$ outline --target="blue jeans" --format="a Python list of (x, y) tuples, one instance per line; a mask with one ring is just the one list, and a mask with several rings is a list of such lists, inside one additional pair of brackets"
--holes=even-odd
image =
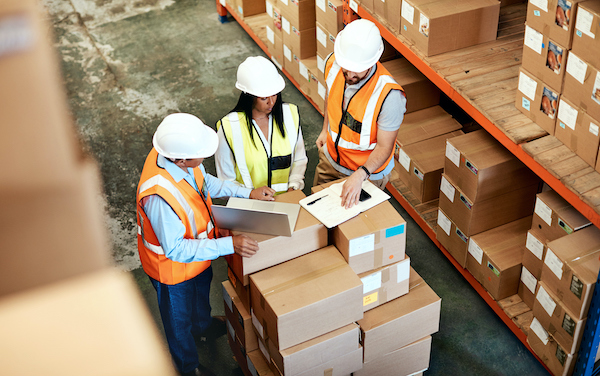
[(213, 274), (211, 266), (199, 275), (191, 279), (175, 285), (167, 285), (150, 278), (152, 284), (157, 292), (159, 308), (170, 352), (177, 368), (181, 374), (193, 371), (199, 364), (198, 354), (194, 338), (204, 332), (209, 326), (212, 320), (209, 296), (210, 292), (210, 286)]

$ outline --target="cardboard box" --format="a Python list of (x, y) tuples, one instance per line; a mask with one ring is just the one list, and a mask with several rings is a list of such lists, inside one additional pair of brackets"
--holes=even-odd
[(172, 362), (163, 338), (159, 333), (137, 286), (129, 275), (111, 267), (8, 296), (0, 300), (0, 319), (3, 342), (11, 345), (0, 364), (0, 373), (4, 375), (22, 374), (25, 364), (28, 373), (64, 375), (88, 375), (92, 369), (95, 374), (112, 375), (125, 375), (140, 374), (157, 376), (162, 375), (176, 375)]
[(515, 103), (515, 107), (537, 124), (549, 134), (554, 136), (560, 96), (560, 92), (547, 85), (536, 77), (521, 67), (519, 73), (518, 89)]
[(336, 32), (328, 30), (322, 25), (318, 22), (316, 22), (316, 41), (317, 39), (316, 48), (316, 52), (318, 55), (326, 58), (330, 54), (334, 52), (334, 48), (335, 40), (337, 36)]
[(299, 69), (298, 65), (299, 57), (297, 61), (294, 59), (294, 54), (289, 45), (283, 44), (283, 66), (284, 70), (288, 72), (291, 77), (297, 82), (299, 81)]
[[(571, 52), (567, 61), (566, 70), (563, 88), (563, 94), (577, 109), (577, 107), (589, 116), (595, 124), (594, 129), (590, 124), (590, 133), (597, 135), (596, 128), (600, 122), (600, 67), (595, 67), (591, 64), (579, 58), (576, 54)], [(585, 127), (589, 124), (589, 120), (582, 123)]]
[(568, 48), (540, 32), (526, 23), (524, 42), (522, 61), (522, 67), (550, 87), (555, 89), (557, 92), (561, 92), (565, 70)]
[(466, 267), (496, 301), (498, 301), (518, 293), (518, 289), (522, 266), (521, 262), (527, 234), (531, 221), (531, 216), (520, 219), (470, 237), (468, 248), (469, 254)]
[(535, 295), (538, 285), (539, 280), (524, 266), (522, 266), (518, 294), (521, 298), (524, 303), (531, 309), (533, 309), (535, 299)]
[(428, 139), (455, 131), (460, 130), (463, 126), (458, 122), (440, 106), (436, 105), (424, 109), (405, 114), (403, 121), (396, 138), (396, 144), (400, 147)]
[(316, 22), (323, 26), (323, 28), (336, 34), (344, 28), (343, 20), (343, 6), (344, 2), (341, 0), (316, 0)]
[[(234, 254), (227, 257), (228, 265), (241, 281), (243, 281), (243, 285), (248, 285), (249, 281), (248, 276), (253, 273), (324, 247), (328, 244), (328, 237), (327, 228), (319, 221), (301, 207), (294, 232), (291, 237), (277, 236), (239, 232), (234, 232), (234, 234), (244, 234), (256, 240), (259, 244), (259, 250), (253, 257), (247, 258)], [(292, 203), (297, 203), (306, 195), (301, 191), (292, 191), (276, 196), (276, 201)]]
[(317, 53), (316, 57), (317, 59), (317, 80), (325, 85), (325, 75), (324, 75), (327, 56), (322, 56)]
[(556, 41), (567, 48), (571, 48), (571, 44), (573, 36), (573, 32), (575, 25), (577, 5), (581, 0), (548, 0), (543, 2), (539, 1), (529, 2), (527, 8), (527, 16), (526, 20), (529, 25), (535, 29), (540, 31), (545, 35)]
[(281, 13), (287, 20), (299, 30), (301, 31), (309, 29), (314, 29), (316, 19), (315, 4), (315, 0), (290, 0), (287, 5), (281, 6)]
[(247, 353), (246, 359), (249, 375), (266, 376), (273, 376), (277, 375), (272, 371), (268, 362), (264, 359), (263, 355), (260, 350), (257, 350)]
[(535, 318), (539, 321), (542, 326), (558, 343), (566, 353), (573, 354), (578, 351), (585, 326), (586, 319), (577, 319), (573, 313), (555, 296), (550, 292), (542, 280), (537, 292), (536, 297), (532, 311)]
[(441, 300), (437, 295), (417, 273), (411, 267), (410, 272), (409, 293), (366, 312), (363, 319), (358, 321), (362, 333), (361, 338), (364, 351), (364, 362), (367, 363), (378, 360), (383, 355), (408, 345), (424, 337), (431, 335), (439, 330), (439, 324), (441, 308)]
[(236, 0), (237, 7), (236, 9), (239, 15), (246, 17), (259, 14), (266, 12), (266, 4), (264, 0)]
[(548, 287), (548, 291), (561, 299), (565, 306), (574, 313), (576, 318), (581, 319), (587, 316), (589, 305), (600, 268), (600, 230), (594, 226), (590, 226), (581, 230), (548, 243), (546, 256), (544, 260), (541, 280)]
[(524, 250), (522, 263), (534, 277), (538, 280), (541, 278), (541, 274), (543, 263), (547, 248), (546, 246), (547, 238), (541, 234), (541, 232), (535, 228), (533, 228), (528, 231)]
[(39, 191), (34, 188), (3, 192), (2, 198), (2, 210), (0, 214), (0, 248), (6, 252), (7, 258), (2, 264), (0, 276), (0, 296), (79, 276), (106, 268), (111, 265), (108, 237), (104, 225), (103, 211), (98, 200), (102, 194), (100, 190), (101, 183), (98, 169), (94, 161), (86, 161), (76, 171), (77, 178), (72, 184), (59, 188)]
[[(402, 5), (402, 27), (401, 34), (407, 38), (418, 49), (426, 56), (431, 56), (495, 40), (498, 26), (500, 3), (496, 0), (440, 0), (433, 2), (422, 3), (414, 0), (403, 0)], [(409, 10), (412, 6), (414, 16), (412, 24), (407, 21)], [(412, 27), (404, 28), (409, 23)]]
[(406, 257), (405, 259), (396, 263), (376, 269), (376, 270), (363, 273), (358, 275), (363, 284), (363, 308), (365, 312), (408, 293), (409, 289), (410, 262), (410, 258)]
[(546, 191), (537, 194), (532, 221), (532, 229), (535, 229), (540, 235), (539, 240), (551, 241), (580, 230), (592, 224), (591, 222), (580, 213), (570, 204), (554, 191)]
[(236, 294), (240, 299), (246, 310), (250, 311), (250, 289), (249, 285), (244, 285), (242, 280), (238, 278), (229, 266), (227, 268), (228, 280), (231, 284), (235, 290)]
[(332, 241), (353, 270), (358, 274), (375, 269), (403, 260), (405, 256), (406, 236), (406, 222), (392, 205), (386, 201), (333, 228), (331, 232)]
[(465, 134), (459, 130), (422, 141), (407, 145), (399, 149), (398, 154), (398, 158), (401, 168), (398, 169), (400, 177), (420, 202), (425, 202), (438, 199), (440, 191), (440, 184), (445, 162), (445, 155), (446, 139), (458, 136)]
[(312, 72), (316, 72), (318, 70), (317, 65), (317, 60), (316, 55), (308, 58), (299, 60), (299, 73), (300, 77), (299, 80), (300, 88), (307, 96), (311, 97), (317, 95), (317, 80), (316, 75)]
[(282, 39), (283, 38), (282, 29), (282, 21), (281, 17), (282, 17), (280, 8), (277, 5), (277, 0), (266, 0), (266, 12), (272, 20), (273, 22), (272, 24), (268, 24), (267, 27), (271, 28), (275, 35)]
[[(294, 376), (299, 375), (306, 371), (319, 366), (356, 351), (361, 348), (359, 345), (359, 327), (355, 322), (346, 326), (300, 344), (281, 351), (268, 339), (268, 347), (271, 357), (277, 368), (283, 375), (290, 376)], [(362, 366), (362, 353), (359, 362)]]
[(373, 8), (374, 10), (374, 0), (360, 0), (358, 2), (362, 8), (367, 9), (370, 13), (374, 13)]
[(252, 322), (250, 313), (236, 293), (232, 284), (228, 281), (224, 281), (222, 284), (223, 290), (223, 296), (225, 304), (225, 314), (234, 332), (231, 337), (238, 337), (245, 351), (252, 351), (258, 348), (257, 338), (252, 326)]
[(266, 43), (270, 57), (273, 62), (280, 70), (283, 66), (284, 57), (283, 54), (283, 45), (282, 38), (278, 37), (274, 32), (270, 25), (266, 26), (267, 43)]
[(289, 47), (300, 59), (303, 59), (315, 56), (317, 49), (316, 31), (314, 25), (312, 28), (301, 30), (294, 24), (284, 16), (282, 18), (283, 43)]
[(440, 209), (438, 209), (437, 225), (436, 234), (436, 238), (440, 243), (450, 254), (461, 267), (466, 267), (468, 248), (468, 243), (469, 237), (464, 234), (462, 230), (458, 228), (454, 222)]
[(484, 130), (480, 130), (447, 140), (446, 160), (444, 172), (452, 182), (461, 189), (468, 198), (474, 202), (487, 199), (520, 188), (538, 184), (539, 178), (519, 160), (507, 150), (496, 140)]
[(436, 86), (405, 58), (399, 58), (382, 63), (391, 75), (402, 87), (408, 99), (406, 113), (409, 113), (439, 104), (440, 91)]
[[(351, 376), (356, 371), (362, 369), (362, 348), (360, 345), (358, 349), (344, 355), (312, 368), (306, 369), (302, 372), (294, 376), (311, 376), (330, 375)], [(284, 373), (275, 368), (279, 376), (287, 376), (287, 373)]]
[(538, 188), (537, 184), (517, 189), (483, 200), (475, 201), (470, 198), (444, 173), (441, 180), (440, 189), (442, 193), (439, 197), (439, 206), (466, 236), (471, 236), (531, 215), (533, 214), (534, 205)]
[(572, 48), (573, 53), (596, 68), (600, 70), (600, 4), (596, 1), (591, 0), (578, 3), (578, 7), (574, 33), (573, 37)]
[(583, 109), (579, 108), (570, 101), (563, 95), (560, 100), (555, 137), (573, 151), (592, 167), (595, 166), (597, 158), (600, 141), (600, 122), (596, 121), (587, 114)]
[(536, 318), (535, 316), (531, 325), (531, 330), (527, 337), (527, 342), (535, 353), (554, 375), (568, 376), (572, 374), (576, 360), (576, 355), (567, 353), (561, 347), (544, 329)]
[(262, 338), (269, 338), (280, 351), (347, 325), (363, 316), (362, 299), (362, 283), (333, 245), (327, 247), (254, 274), (250, 277), (251, 283), (251, 296), (254, 315), (253, 322)]
[(374, 0), (373, 3), (374, 8), (373, 10), (376, 15), (387, 22), (388, 29), (399, 34), (401, 26), (400, 17), (401, 6), (402, 0)]
[[(0, 184), (0, 189), (15, 191), (35, 187), (43, 192), (47, 189), (55, 189), (76, 184), (77, 177), (76, 170), (81, 158), (81, 152), (77, 141), (75, 128), (69, 114), (68, 103), (56, 52), (50, 42), (54, 38), (48, 35), (49, 27), (39, 8), (39, 3), (35, 1), (14, 2), (10, 5), (3, 3), (0, 19), (3, 25), (2, 50), (0, 62), (0, 80), (4, 89), (0, 94), (2, 109), (0, 113), (0, 123), (6, 126), (0, 141), (0, 154), (5, 161), (15, 161), (15, 155), (21, 158), (19, 163), (6, 163), (3, 169), (3, 178)], [(35, 166), (35, 173), (22, 166)]]
[(432, 337), (428, 336), (409, 345), (384, 355), (376, 360), (363, 364), (363, 368), (359, 371), (353, 373), (354, 376), (377, 376), (400, 375), (410, 375), (421, 372), (429, 368), (429, 364), (431, 349)]

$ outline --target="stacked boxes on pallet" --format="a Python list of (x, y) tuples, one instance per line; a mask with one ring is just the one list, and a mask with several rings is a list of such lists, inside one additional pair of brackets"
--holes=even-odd
[(119, 374), (176, 375), (171, 360), (135, 283), (125, 274), (115, 270), (110, 262), (110, 248), (103, 222), (103, 211), (97, 199), (102, 195), (100, 177), (97, 164), (84, 155), (76, 140), (75, 129), (69, 115), (67, 99), (62, 86), (58, 61), (49, 43), (47, 17), (37, 1), (11, 0), (0, 3), (0, 80), (3, 84), (2, 101), (0, 121), (4, 126), (0, 152), (4, 160), (12, 160), (18, 155), (21, 163), (5, 163), (0, 188), (2, 199), (0, 246), (6, 258), (0, 268), (0, 327), (3, 343), (10, 344), (0, 365), (0, 375), (27, 373), (74, 375), (86, 374), (90, 369), (99, 374)]
[(516, 220), (532, 215), (539, 183), (539, 179), (525, 166), (485, 131), (480, 130), (447, 140), (445, 165), (440, 188), (441, 192), (439, 202), (437, 238), (460, 265), (466, 267), (469, 237)]
[(523, 63), (520, 71), (516, 107), (551, 135), (553, 135), (592, 167), (600, 168), (597, 163), (600, 134), (600, 61), (597, 57), (600, 53), (599, 31), (600, 7), (597, 1), (581, 1), (551, 0), (544, 2), (530, 2), (528, 6)]

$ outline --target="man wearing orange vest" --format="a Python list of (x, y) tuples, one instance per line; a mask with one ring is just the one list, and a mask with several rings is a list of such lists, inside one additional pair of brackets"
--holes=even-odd
[(406, 98), (402, 88), (392, 77), (379, 61), (384, 49), (382, 38), (376, 25), (368, 20), (360, 19), (350, 23), (337, 35), (334, 46), (334, 53), (326, 58), (325, 75), (327, 90), (323, 128), (316, 142), (319, 152), (319, 163), (316, 170), (314, 186), (347, 177), (342, 190), (342, 205), (348, 208), (358, 203), (362, 182), (368, 179), (380, 188), (384, 189), (394, 165), (393, 159), (396, 136), (406, 110)]
[(159, 307), (169, 348), (175, 364), (181, 375), (206, 375), (207, 371), (200, 366), (194, 338), (200, 336), (212, 322), (209, 294), (212, 277), (211, 260), (234, 252), (244, 257), (250, 257), (258, 251), (258, 242), (244, 235), (228, 236), (228, 231), (216, 229), (211, 210), (211, 197), (241, 197), (272, 201), (275, 191), (267, 186), (253, 190), (221, 180), (207, 174), (202, 163), (204, 159), (213, 155), (218, 147), (217, 133), (193, 115), (178, 113), (169, 115), (159, 125), (153, 137), (153, 147), (145, 162), (137, 191), (138, 249), (142, 265), (157, 292)]

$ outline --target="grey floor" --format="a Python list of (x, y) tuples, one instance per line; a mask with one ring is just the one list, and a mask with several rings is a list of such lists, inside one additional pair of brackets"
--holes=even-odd
[[(60, 60), (65, 86), (77, 131), (87, 152), (98, 160), (104, 182), (105, 221), (110, 234), (115, 264), (135, 278), (161, 331), (154, 292), (139, 264), (135, 243), (135, 191), (144, 159), (151, 147), (151, 136), (162, 118), (171, 112), (190, 112), (212, 125), (233, 107), (239, 93), (234, 87), (236, 67), (248, 56), (263, 53), (236, 22), (219, 23), (214, 0), (87, 0), (43, 0)], [(394, 204), (408, 223), (407, 253), (414, 268), (442, 299), (441, 330), (434, 335), (430, 368), (425, 375), (543, 375), (546, 371), (466, 282), (399, 205)], [(306, 180), (310, 184), (304, 191), (309, 192), (317, 157), (314, 141), (321, 128), (323, 118), (288, 81), (283, 94), (284, 100), (299, 105), (309, 161)], [(198, 347), (202, 362), (218, 375), (241, 375), (223, 336), (214, 344)], [(215, 274), (211, 294), (214, 314), (224, 314), (220, 284), (227, 278), (224, 261), (219, 260), (214, 263)], [(209, 160), (204, 163), (209, 172), (214, 172), (214, 161)]]

